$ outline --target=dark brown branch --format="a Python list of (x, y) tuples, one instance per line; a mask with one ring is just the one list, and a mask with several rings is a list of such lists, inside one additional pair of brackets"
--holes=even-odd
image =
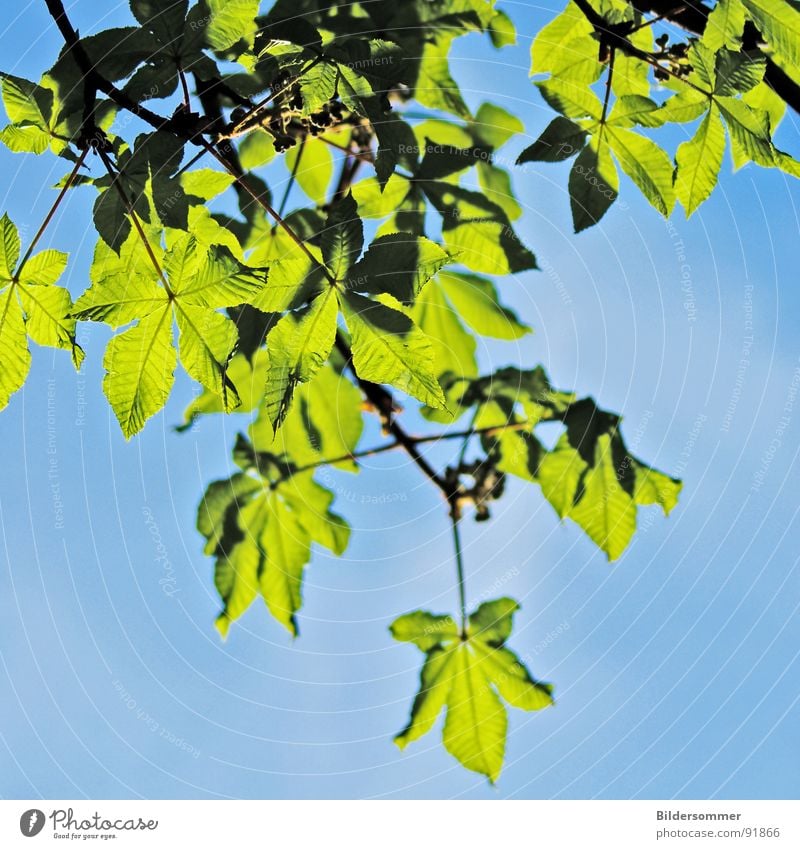
[[(641, 13), (653, 13), (694, 35), (702, 35), (706, 27), (711, 8), (700, 2), (689, 2), (676, 9), (673, 0), (634, 0), (634, 4)], [(795, 112), (800, 112), (800, 86), (795, 82), (778, 66), (768, 57), (764, 80)], [(745, 29), (742, 48), (748, 50), (756, 49), (762, 40), (756, 28), (748, 23)]]
[(198, 141), (204, 149), (214, 157), (235, 179), (236, 183), (278, 224), (313, 263), (321, 268), (330, 283), (334, 282), (333, 278), (328, 270), (312, 253), (303, 240), (285, 220), (278, 213), (267, 200), (252, 189), (245, 181), (242, 173), (237, 173), (237, 169), (233, 165), (215, 146), (200, 137)]
[(80, 41), (80, 37), (67, 16), (62, 0), (45, 0), (47, 8), (76, 63), (91, 87), (104, 93), (119, 106), (129, 111), (158, 130), (169, 130), (180, 136), (184, 134), (178, 132), (173, 120), (160, 116), (139, 104), (98, 73)]
[[(199, 135), (192, 133), (172, 119), (166, 119), (139, 105), (96, 71), (81, 43), (78, 34), (70, 22), (61, 0), (45, 0), (48, 9), (83, 74), (90, 77), (93, 85), (108, 96), (119, 106), (133, 113), (157, 129), (173, 132), (178, 137), (198, 144), (215, 158), (235, 179), (237, 184), (263, 208), (316, 265), (321, 265), (298, 235), (266, 200), (249, 187), (243, 179), (242, 168)], [(435, 470), (420, 452), (415, 441), (395, 420), (396, 405), (391, 394), (382, 386), (357, 378), (359, 386), (367, 399), (381, 416), (386, 431), (394, 437), (415, 463), (438, 488), (449, 501), (452, 496), (452, 488)], [(163, 278), (163, 274), (136, 216), (127, 200), (123, 189), (115, 178), (114, 183), (131, 212), (131, 218), (155, 266)], [(348, 362), (352, 362), (352, 354), (343, 339), (338, 337), (337, 347)], [(100, 145), (97, 150), (110, 173), (114, 176), (113, 166)], [(255, 106), (247, 120), (275, 96), (277, 92)], [(322, 267), (330, 283), (334, 282), (327, 268)]]
[[(355, 375), (359, 388), (380, 417), (386, 432), (395, 438), (397, 445), (403, 448), (418, 467), (439, 489), (446, 499), (450, 500), (452, 487), (436, 471), (418, 449), (419, 440), (408, 434), (396, 420), (397, 406), (391, 393), (382, 386), (362, 379)], [(345, 359), (351, 370), (355, 374), (352, 364), (352, 352), (342, 337), (337, 334), (336, 348)]]

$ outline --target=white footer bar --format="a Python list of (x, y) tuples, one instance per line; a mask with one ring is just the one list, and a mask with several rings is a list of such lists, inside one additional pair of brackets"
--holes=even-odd
[(87, 801), (0, 801), (0, 847), (81, 844), (148, 847), (252, 847), (291, 846), (301, 849), (345, 846), (351, 849), (403, 849), (438, 846), (480, 846), (486, 849), (541, 849), (545, 847), (641, 849), (648, 847), (771, 847), (785, 849), (800, 847), (800, 803), (792, 801), (483, 801)]

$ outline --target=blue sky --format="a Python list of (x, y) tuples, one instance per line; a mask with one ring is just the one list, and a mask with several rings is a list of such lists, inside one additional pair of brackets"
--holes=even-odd
[[(193, 517), (205, 484), (230, 472), (229, 451), (242, 417), (217, 417), (180, 436), (172, 430), (194, 390), (182, 376), (165, 411), (126, 444), (99, 388), (106, 327), (80, 326), (88, 363), (78, 376), (61, 353), (36, 349), (29, 382), (0, 416), (4, 463), (0, 486), (0, 789), (2, 797), (99, 798), (154, 797), (795, 798), (800, 790), (798, 699), (798, 452), (800, 361), (796, 267), (799, 187), (783, 175), (749, 166), (734, 174), (726, 161), (718, 191), (689, 223), (677, 212), (669, 225), (623, 180), (622, 197), (599, 226), (576, 237), (570, 227), (565, 167), (544, 165), (515, 173), (518, 195), (526, 210), (520, 229), (544, 269), (500, 282), (503, 295), (536, 329), (535, 335), (484, 350), (484, 365), (543, 363), (557, 386), (592, 394), (603, 407), (625, 413), (624, 433), (636, 454), (685, 481), (681, 502), (669, 519), (645, 512), (631, 549), (612, 566), (572, 524), (562, 525), (535, 488), (514, 483), (490, 523), (464, 525), (469, 602), (509, 593), (523, 603), (511, 644), (538, 677), (555, 682), (558, 705), (537, 715), (511, 711), (506, 767), (497, 788), (459, 767), (432, 733), (401, 754), (390, 740), (406, 719), (422, 656), (411, 646), (392, 643), (386, 627), (397, 615), (420, 607), (448, 613), (457, 603), (448, 526), (438, 496), (401, 454), (373, 457), (359, 476), (331, 473), (338, 508), (355, 528), (351, 545), (341, 560), (318, 551), (307, 573), (301, 637), (295, 642), (256, 604), (222, 644), (211, 624), (219, 606)], [(552, 116), (527, 80), (529, 39), (498, 54), (473, 35), (456, 42), (455, 75), (473, 105), (490, 98), (520, 116), (534, 138)], [(21, 157), (1, 150), (1, 206), (30, 237), (53, 199), (52, 185), (67, 169), (52, 158)], [(1, 33), (5, 70), (35, 79), (61, 45), (40, 4), (31, 4)], [(46, 245), (72, 251), (67, 283), (75, 294), (84, 288), (94, 237), (90, 222), (91, 190), (80, 190), (47, 233)], [(536, 32), (556, 8), (506, 3), (522, 34)], [(797, 119), (788, 115), (777, 137), (782, 148), (800, 153)], [(77, 3), (75, 21), (86, 32), (101, 24), (88, 3)], [(508, 146), (513, 155), (531, 140), (520, 138)], [(125, 19), (119, 9), (102, 26)]]

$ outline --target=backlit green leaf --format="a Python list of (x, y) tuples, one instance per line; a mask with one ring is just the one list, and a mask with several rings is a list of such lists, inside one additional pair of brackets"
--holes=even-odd
[(519, 606), (512, 599), (504, 598), (482, 604), (470, 617), (465, 633), (461, 634), (452, 617), (418, 611), (399, 617), (390, 628), (396, 640), (413, 643), (425, 653), (419, 691), (414, 700), (408, 725), (394, 740), (401, 749), (430, 731), (442, 710), (447, 709), (442, 735), (445, 748), (467, 768), (484, 775), (493, 783), (498, 779), (504, 760), (507, 729), (507, 715), (503, 700), (523, 710), (539, 710), (552, 704), (552, 686), (535, 680), (513, 652), (504, 646), (511, 632), (512, 616)]
[(352, 338), (353, 365), (360, 378), (377, 383), (391, 384), (410, 394), (432, 407), (441, 409), (445, 404), (444, 394), (436, 378), (431, 343), (405, 313), (354, 293), (347, 293), (340, 297), (340, 304)]
[(688, 218), (700, 204), (707, 199), (715, 187), (725, 151), (725, 133), (717, 108), (713, 105), (692, 139), (679, 145), (676, 155), (675, 187), (677, 197), (685, 209)]

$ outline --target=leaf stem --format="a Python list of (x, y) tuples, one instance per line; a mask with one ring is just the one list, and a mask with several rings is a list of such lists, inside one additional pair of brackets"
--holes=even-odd
[(352, 150), (345, 146), (337, 143), (321, 134), (318, 138), (326, 144), (335, 149), (343, 153), (347, 154), (360, 160), (374, 165), (374, 157), (371, 151), (358, 151)]
[(106, 151), (100, 146), (97, 151), (109, 175), (112, 179), (112, 184), (119, 194), (143, 245), (169, 297), (173, 299), (174, 295), (167, 278), (148, 240), (131, 200), (129, 200), (119, 180), (120, 173), (115, 170)]
[[(288, 199), (294, 184), (305, 148), (307, 138), (303, 137), (300, 142), (296, 158), (292, 168), (290, 176), (277, 211), (278, 216), (283, 216)], [(275, 225), (277, 228), (277, 221)]]
[(178, 73), (183, 95), (183, 104), (187, 112), (189, 112), (191, 108), (190, 95), (186, 78), (183, 69), (179, 67), (178, 69)]
[(285, 93), (296, 83), (298, 78), (313, 68), (324, 58), (321, 55), (316, 57), (294, 77), (277, 90), (272, 92), (254, 105), (250, 111), (237, 122), (225, 136), (227, 138), (232, 138), (242, 134), (242, 131), (246, 131), (254, 128), (259, 122), (254, 120), (257, 114), (269, 103)]
[(39, 241), (48, 227), (67, 192), (78, 173), (84, 162), (89, 149), (88, 147), (82, 150), (80, 155), (59, 193), (39, 228), (33, 238), (16, 271), (16, 277), (20, 274), (23, 268), (32, 255)]
[(460, 629), (462, 641), (466, 639), (467, 633), (466, 592), (461, 540), (459, 526), (459, 520), (456, 516), (451, 514), (451, 523), (456, 565), (459, 599), (460, 621)]
[(613, 50), (618, 49), (627, 55), (636, 58), (669, 75), (706, 96), (710, 96), (710, 93), (683, 77), (677, 74), (668, 67), (663, 65), (651, 54), (635, 46), (629, 39), (626, 34), (622, 34), (616, 27), (612, 27), (594, 8), (588, 0), (574, 0), (576, 5), (594, 28), (595, 32)]
[(612, 85), (616, 52), (616, 48), (612, 47), (610, 51), (608, 70), (605, 87), (605, 92), (600, 123), (601, 125), (605, 124), (608, 110)]
[(472, 417), (469, 429), (463, 433), (463, 441), (459, 453), (457, 461), (456, 469), (460, 469), (462, 467), (465, 460), (467, 450), (472, 437), (475, 433), (475, 424), (478, 414), (478, 409), (476, 409)]

